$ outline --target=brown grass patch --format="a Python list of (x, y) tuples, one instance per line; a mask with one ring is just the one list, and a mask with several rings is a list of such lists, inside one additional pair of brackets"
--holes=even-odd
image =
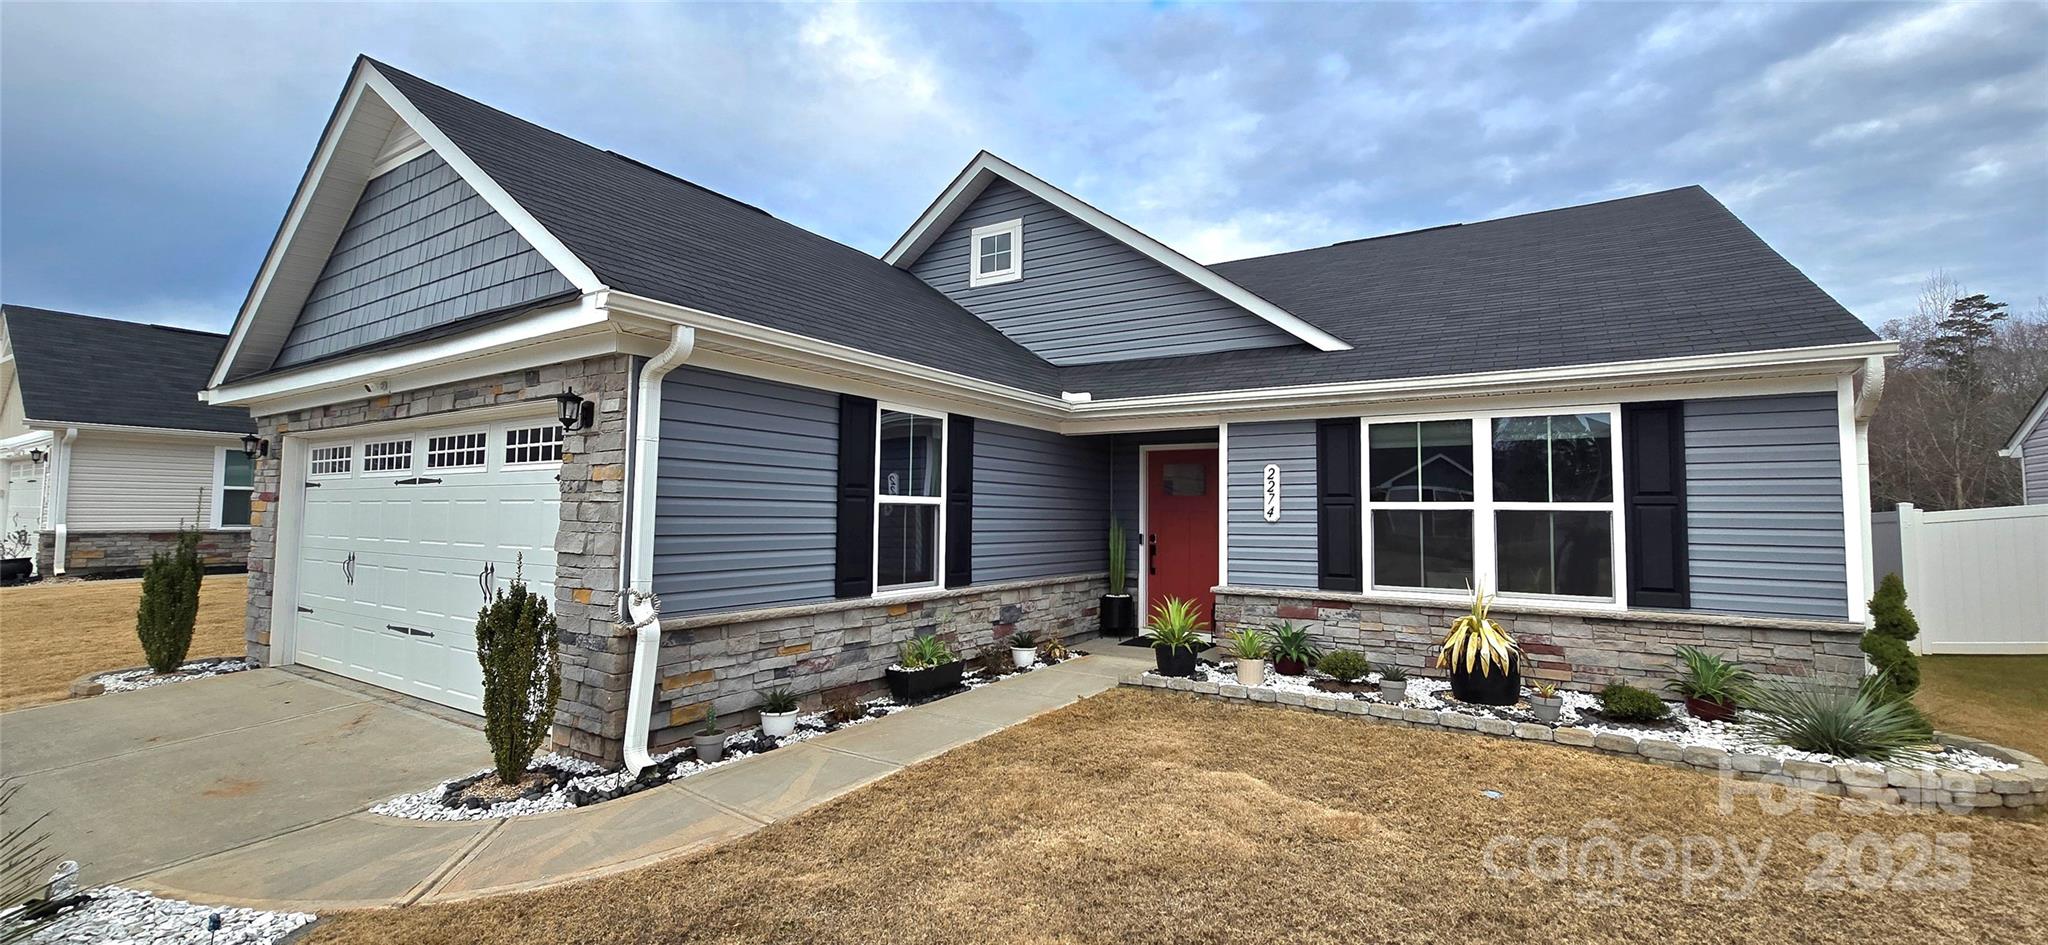
[(1921, 657), (1923, 682), (1914, 699), (1940, 729), (1967, 735), (2048, 758), (2048, 655), (1979, 656), (1975, 655), (1934, 655)]
[[(64, 700), (71, 682), (86, 673), (144, 664), (144, 658), (134, 631), (140, 593), (141, 579), (56, 581), (0, 590), (0, 710)], [(189, 658), (243, 655), (247, 590), (246, 574), (206, 575), (201, 587), (201, 604)]]
[[(730, 845), (611, 877), (530, 893), (449, 905), (334, 915), (308, 939), (315, 945), (713, 942), (778, 943), (1616, 942), (1701, 943), (2039, 940), (2048, 930), (2048, 828), (2036, 823), (1941, 816), (1852, 816), (1837, 810), (1767, 817), (1752, 800), (1720, 815), (1715, 778), (1558, 747), (1380, 725), (1269, 708), (1226, 705), (1177, 694), (1119, 690), (993, 735)], [(1733, 865), (1684, 896), (1676, 879), (1618, 878), (1591, 888), (1527, 877), (1496, 881), (1482, 869), (1484, 847), (1496, 836), (1585, 838), (1589, 822), (1626, 845), (1646, 836), (1734, 838), (1752, 856), (1768, 841), (1759, 883), (1745, 898), (1723, 899), (1742, 885)], [(1814, 892), (1805, 883), (1823, 859), (1807, 842), (1823, 832), (1853, 837), (1867, 831), (1889, 842), (1908, 834), (1955, 833), (1968, 844), (1971, 879), (1954, 892)], [(1479, 796), (1488, 786), (1506, 792), (1498, 801)]]

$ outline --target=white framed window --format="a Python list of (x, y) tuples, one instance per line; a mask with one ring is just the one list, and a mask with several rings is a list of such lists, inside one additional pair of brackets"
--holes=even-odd
[(973, 228), (970, 232), (970, 287), (988, 286), (1021, 279), (1023, 264), (1023, 222), (1021, 218)]
[(487, 464), (486, 433), (482, 431), (432, 436), (427, 438), (425, 469), (439, 469), (481, 468)]
[(212, 525), (216, 528), (248, 528), (252, 522), (252, 506), (254, 479), (254, 461), (239, 447), (222, 448), (217, 455), (214, 487), (213, 518)]
[(561, 461), (564, 430), (559, 424), (553, 422), (529, 427), (513, 427), (505, 430), (504, 463), (508, 465), (537, 464)]
[(403, 473), (412, 470), (414, 442), (412, 438), (365, 442), (363, 446), (362, 467), (364, 473)]
[(1366, 542), (1374, 590), (1462, 597), (1471, 586), (1504, 596), (1621, 605), (1624, 555), (1620, 502), (1621, 460), (1615, 444), (1619, 407), (1604, 405), (1491, 412), (1454, 418), (1428, 417), (1366, 420), (1365, 436)]
[(337, 444), (333, 445), (313, 447), (309, 453), (309, 474), (314, 477), (335, 476), (345, 476), (351, 472), (352, 466), (353, 448), (351, 444)]
[(943, 570), (946, 416), (886, 405), (877, 405), (873, 590), (879, 594), (939, 586)]

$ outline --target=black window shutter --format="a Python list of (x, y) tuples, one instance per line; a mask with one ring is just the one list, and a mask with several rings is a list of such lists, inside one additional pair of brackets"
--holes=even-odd
[(1360, 424), (1357, 419), (1319, 420), (1316, 431), (1317, 479), (1317, 503), (1318, 585), (1322, 590), (1355, 592), (1363, 590), (1362, 519), (1361, 511)]
[(946, 495), (945, 586), (950, 588), (970, 585), (972, 581), (974, 418), (949, 414), (947, 436)]
[(835, 583), (835, 597), (842, 599), (868, 597), (873, 590), (873, 507), (874, 495), (876, 403), (873, 399), (841, 394), (839, 408), (837, 537)]
[(1686, 482), (1684, 458), (1684, 409), (1681, 401), (1624, 404), (1622, 409), (1624, 510), (1628, 548), (1628, 599), (1631, 606), (1685, 608), (1689, 606), (1686, 523)]

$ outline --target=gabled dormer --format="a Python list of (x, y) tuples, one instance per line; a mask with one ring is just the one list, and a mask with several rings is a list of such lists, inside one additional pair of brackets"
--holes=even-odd
[(1348, 345), (1144, 234), (992, 154), (983, 151), (883, 258), (916, 276), (1020, 344), (1054, 364), (1069, 365), (1306, 344), (1321, 350), (1345, 350)]

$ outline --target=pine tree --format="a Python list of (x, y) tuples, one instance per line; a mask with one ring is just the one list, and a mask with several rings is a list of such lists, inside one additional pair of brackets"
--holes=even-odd
[(1872, 632), (1906, 641), (1914, 640), (1919, 632), (1918, 620), (1907, 605), (1907, 592), (1902, 579), (1895, 572), (1882, 579), (1876, 592), (1869, 602), (1869, 608), (1874, 624)]
[(530, 591), (517, 570), (508, 590), (502, 590), (480, 611), (475, 633), (476, 651), (483, 674), (483, 707), (486, 737), (492, 749), (496, 774), (508, 785), (522, 778), (534, 754), (549, 736), (559, 696), (558, 627), (545, 598)]
[(1883, 673), (1891, 690), (1902, 698), (1918, 689), (1921, 679), (1917, 656), (1909, 644), (1919, 633), (1917, 620), (1906, 603), (1907, 591), (1899, 574), (1886, 575), (1868, 604), (1873, 626), (1862, 638), (1861, 647), (1878, 670)]
[(181, 528), (174, 548), (170, 553), (156, 552), (146, 566), (137, 618), (137, 635), (149, 666), (159, 674), (174, 672), (181, 666), (189, 650), (195, 627), (204, 568), (198, 549), (201, 535), (195, 528)]

